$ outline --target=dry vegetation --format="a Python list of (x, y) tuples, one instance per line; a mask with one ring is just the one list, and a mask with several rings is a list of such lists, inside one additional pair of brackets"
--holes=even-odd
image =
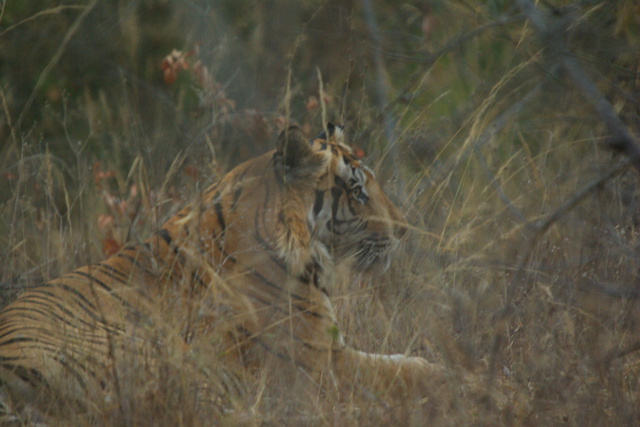
[[(147, 377), (133, 369), (118, 399), (105, 403), (78, 421), (101, 424), (190, 425), (218, 423), (239, 424), (423, 424), (429, 419), (439, 425), (630, 425), (640, 423), (640, 282), (640, 195), (637, 171), (610, 148), (621, 148), (610, 127), (562, 65), (558, 37), (633, 135), (638, 132), (640, 10), (634, 2), (554, 0), (539, 3), (551, 33), (542, 35), (523, 12), (526, 1), (465, 2), (326, 1), (164, 0), (60, 3), (52, 0), (3, 0), (0, 14), (0, 279), (3, 304), (21, 290), (113, 252), (124, 242), (139, 240), (234, 164), (267, 150), (278, 129), (287, 121), (299, 123), (311, 134), (326, 120), (345, 123), (350, 142), (361, 148), (413, 225), (412, 234), (383, 278), (360, 277), (336, 289), (335, 297), (346, 338), (357, 348), (378, 352), (402, 352), (442, 363), (451, 371), (451, 382), (440, 386), (437, 403), (304, 393), (296, 399), (267, 374), (258, 382), (246, 381), (234, 395), (203, 399), (202, 387), (214, 388), (219, 368), (210, 364), (207, 344), (189, 362), (167, 359), (159, 374)], [(458, 392), (463, 378), (473, 377), (482, 390), (496, 389), (500, 405)]]

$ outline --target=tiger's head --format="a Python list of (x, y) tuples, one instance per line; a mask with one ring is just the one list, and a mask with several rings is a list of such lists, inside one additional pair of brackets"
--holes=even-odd
[(402, 213), (386, 196), (372, 171), (353, 155), (352, 149), (343, 143), (343, 127), (329, 124), (326, 130), (310, 141), (295, 127), (289, 128), (280, 135), (276, 152), (274, 156), (275, 165), (286, 189), (283, 207), (283, 221), (287, 225), (282, 242), (287, 248), (284, 252), (307, 247), (311, 256), (328, 255), (337, 265), (347, 263), (358, 271), (385, 271), (389, 265), (391, 252), (407, 230), (407, 224)]

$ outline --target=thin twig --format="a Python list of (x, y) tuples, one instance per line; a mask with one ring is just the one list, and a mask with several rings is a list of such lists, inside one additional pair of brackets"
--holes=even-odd
[[(594, 83), (586, 74), (582, 65), (571, 53), (560, 31), (562, 26), (549, 24), (546, 17), (540, 12), (530, 0), (517, 0), (517, 4), (539, 34), (546, 47), (557, 56), (557, 64), (563, 68), (583, 94), (593, 105), (596, 111), (611, 133), (615, 146), (626, 154), (628, 161), (614, 168), (604, 175), (594, 180), (563, 203), (551, 214), (534, 224), (533, 233), (530, 237), (525, 251), (521, 254), (517, 265), (516, 272), (507, 286), (507, 291), (503, 308), (498, 314), (498, 325), (505, 325), (512, 311), (512, 302), (518, 288), (516, 284), (522, 281), (525, 274), (525, 266), (528, 262), (537, 242), (551, 226), (588, 195), (604, 183), (624, 170), (631, 164), (640, 171), (640, 147), (617, 115), (609, 102), (599, 91)], [(504, 331), (496, 329), (489, 361), (489, 371), (487, 381), (488, 388), (492, 387), (495, 380), (497, 357), (504, 338)], [(529, 290), (524, 288), (525, 293)]]
[[(65, 5), (63, 6), (59, 6), (44, 10), (40, 11), (29, 17), (8, 27), (0, 33), (0, 37), (1, 37), (20, 26), (25, 24), (31, 21), (41, 17), (60, 13), (67, 10), (82, 10), (87, 6), (81, 5)], [(0, 23), (4, 12), (4, 8), (7, 1), (3, 2), (2, 11), (0, 15)]]
[(509, 210), (517, 220), (521, 223), (527, 223), (527, 219), (525, 215), (513, 204), (503, 189), (494, 173), (490, 169), (481, 151), (476, 147), (474, 147), (474, 151), (477, 158), (482, 169), (485, 173), (490, 181), (491, 184), (494, 188)]
[(397, 160), (397, 150), (394, 143), (394, 132), (396, 128), (396, 121), (390, 111), (386, 109), (388, 102), (390, 89), (387, 81), (385, 66), (381, 51), (382, 40), (371, 0), (362, 0), (365, 18), (370, 33), (373, 44), (373, 56), (375, 65), (376, 77), (376, 83), (375, 87), (376, 97), (376, 103), (379, 109), (383, 113), (385, 128), (385, 132), (389, 146), (389, 150), (393, 161)]
[[(528, 263), (538, 241), (548, 230), (555, 223), (580, 202), (606, 182), (615, 176), (627, 169), (631, 163), (630, 161), (625, 161), (610, 170), (601, 176), (593, 180), (571, 197), (563, 202), (555, 211), (540, 220), (530, 223), (528, 228), (532, 231), (525, 249), (521, 254), (518, 261), (515, 274), (507, 285), (505, 299), (503, 307), (497, 315), (497, 319), (496, 324), (504, 326), (513, 311), (512, 303), (518, 287), (515, 285), (523, 280), (525, 273), (525, 267)], [(488, 389), (491, 389), (495, 380), (497, 359), (498, 353), (503, 341), (504, 335), (502, 330), (496, 329), (494, 336), (494, 340), (489, 359), (489, 368), (487, 382)], [(530, 288), (525, 288), (522, 292), (527, 293)]]
[[(10, 143), (5, 145), (0, 151), (0, 158), (5, 159), (9, 159), (9, 153), (11, 149), (17, 146), (17, 140), (16, 129), (12, 121), (11, 113), (5, 92), (3, 88), (0, 88), (0, 96), (2, 104), (2, 110), (3, 110), (8, 129), (10, 130), (11, 138)], [(0, 163), (0, 168), (7, 166)]]
[[(534, 100), (541, 91), (547, 82), (543, 80), (534, 87), (525, 95), (503, 112), (486, 126), (484, 128), (483, 132), (456, 157), (447, 165), (442, 166), (430, 179), (434, 182), (438, 182), (441, 177), (448, 175), (459, 165), (465, 162), (472, 154), (483, 146), (507, 125), (512, 118), (517, 116), (530, 102)], [(549, 72), (553, 73), (553, 70)]]
[(501, 26), (516, 20), (522, 19), (522, 15), (503, 15), (496, 20), (480, 26), (450, 41), (436, 52), (425, 56), (424, 58), (412, 57), (403, 57), (399, 55), (391, 58), (394, 59), (422, 63), (422, 68), (414, 72), (408, 79), (404, 87), (396, 97), (387, 104), (385, 110), (381, 111), (376, 120), (381, 120), (386, 111), (394, 107), (400, 103), (405, 103), (409, 101), (413, 98), (412, 89), (420, 79), (420, 77), (432, 67), (439, 59), (461, 47), (466, 42), (480, 36), (489, 30), (497, 26)]
[(84, 9), (75, 20), (65, 35), (57, 50), (49, 62), (41, 72), (31, 94), (27, 100), (24, 107), (21, 112), (16, 123), (16, 129), (20, 129), (21, 125), (25, 118), (35, 98), (38, 91), (47, 78), (51, 70), (57, 65), (69, 42), (78, 30), (81, 24), (90, 12), (95, 6), (99, 0), (92, 0)]
[(629, 131), (615, 111), (612, 105), (598, 89), (596, 85), (586, 72), (584, 66), (569, 49), (562, 33), (563, 26), (549, 24), (547, 17), (539, 10), (535, 6), (531, 0), (517, 0), (517, 4), (537, 32), (545, 47), (557, 57), (557, 61), (567, 73), (573, 82), (583, 95), (592, 105), (607, 128), (611, 135), (608, 143), (611, 148), (623, 152), (630, 160), (633, 166), (640, 171), (640, 146), (635, 138)]
[(587, 289), (592, 289), (606, 295), (610, 297), (624, 299), (636, 299), (640, 298), (640, 288), (620, 288), (606, 283), (598, 282), (594, 280), (589, 280), (583, 283)]
[(624, 348), (615, 348), (607, 353), (602, 359), (602, 362), (609, 363), (615, 359), (624, 357), (632, 353), (636, 352), (640, 350), (640, 340), (628, 345)]

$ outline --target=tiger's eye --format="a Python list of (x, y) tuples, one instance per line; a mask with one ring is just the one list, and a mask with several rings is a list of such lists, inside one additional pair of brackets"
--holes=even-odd
[(363, 204), (365, 204), (368, 202), (369, 198), (362, 186), (358, 185), (358, 186), (352, 188), (350, 194), (352, 198)]

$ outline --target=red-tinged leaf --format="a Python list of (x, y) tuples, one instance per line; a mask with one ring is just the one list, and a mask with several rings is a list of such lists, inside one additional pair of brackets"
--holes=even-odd
[(287, 123), (287, 121), (285, 117), (283, 116), (279, 116), (273, 119), (273, 120), (279, 132), (281, 132), (285, 127)]
[(14, 174), (10, 172), (3, 172), (2, 175), (3, 178), (10, 181), (16, 179), (17, 179), (17, 175)]
[(310, 96), (308, 99), (306, 106), (306, 108), (308, 111), (312, 111), (316, 109), (319, 105), (319, 103), (318, 99), (314, 96)]
[(127, 211), (127, 202), (125, 201), (120, 201), (116, 206), (118, 213), (119, 213), (124, 216), (126, 215)]
[(98, 217), (97, 221), (98, 227), (103, 232), (113, 225), (115, 220), (113, 215), (101, 214)]
[(184, 174), (194, 179), (198, 179), (200, 174), (199, 170), (196, 166), (189, 164), (184, 167)]
[(177, 78), (177, 74), (172, 68), (168, 68), (164, 70), (164, 80), (165, 84), (169, 85), (174, 84)]
[(102, 171), (101, 166), (101, 162), (97, 161), (99, 162), (94, 163), (93, 170), (93, 174), (96, 185), (99, 189), (101, 186), (101, 181), (105, 180), (114, 176), (116, 176), (114, 172), (110, 170), (105, 172)]
[(302, 125), (302, 129), (303, 133), (307, 136), (311, 135), (312, 131), (312, 128), (310, 123), (307, 122)]
[(39, 212), (35, 221), (35, 225), (37, 230), (39, 231), (43, 231), (45, 228), (47, 224), (45, 217), (42, 213), (43, 212)]
[(93, 174), (96, 185), (99, 186), (100, 184), (100, 180), (98, 177), (101, 171), (101, 162), (97, 161), (99, 162), (95, 162), (93, 166)]
[(102, 240), (102, 248), (103, 254), (107, 257), (108, 257), (116, 253), (120, 250), (121, 246), (121, 244), (116, 241), (113, 237), (108, 237)]
[(352, 149), (352, 153), (357, 159), (361, 159), (364, 158), (365, 154), (364, 150), (357, 146), (353, 146)]

